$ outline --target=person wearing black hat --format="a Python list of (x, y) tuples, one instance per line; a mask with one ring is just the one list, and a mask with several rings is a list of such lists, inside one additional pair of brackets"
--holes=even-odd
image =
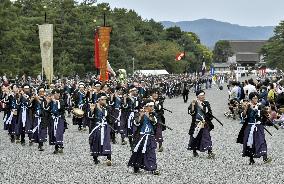
[(98, 94), (98, 102), (90, 107), (92, 113), (88, 115), (90, 119), (90, 127), (89, 140), (91, 157), (92, 155), (93, 157), (95, 165), (99, 163), (98, 156), (106, 156), (107, 160), (106, 164), (109, 166), (113, 165), (112, 164), (111, 159), (111, 150), (110, 137), (110, 133), (111, 129), (109, 123), (109, 118), (106, 107), (107, 103), (107, 97), (105, 93), (102, 93)]
[(150, 172), (155, 175), (159, 175), (160, 174), (157, 168), (156, 152), (155, 151), (157, 147), (156, 143), (155, 134), (156, 127), (157, 123), (157, 117), (155, 116), (154, 109), (154, 102), (150, 100), (147, 100), (143, 103), (145, 103), (144, 108), (140, 110), (139, 115), (136, 120), (135, 123), (136, 127), (137, 125), (137, 129), (135, 133), (134, 142), (134, 148), (131, 156), (128, 163), (128, 166), (133, 167), (135, 173), (139, 172), (140, 168)]
[(212, 111), (209, 102), (205, 100), (205, 92), (202, 90), (196, 92), (197, 99), (192, 101), (189, 107), (188, 108), (188, 112), (192, 117), (192, 121), (191, 126), (189, 132), (190, 138), (188, 146), (188, 150), (192, 150), (193, 151), (193, 155), (194, 157), (198, 157), (198, 155), (197, 151), (203, 152), (208, 151), (208, 158), (213, 159), (215, 158), (215, 154), (212, 151), (212, 144), (210, 132), (214, 127), (213, 123), (210, 121), (214, 118), (212, 118)]
[(273, 160), (267, 156), (267, 146), (265, 138), (264, 125), (265, 127), (263, 120), (263, 109), (262, 111), (261, 106), (258, 102), (258, 93), (256, 92), (252, 92), (249, 94), (249, 98), (250, 102), (248, 102), (244, 103), (244, 109), (241, 115), (245, 120), (237, 139), (237, 143), (243, 144), (243, 157), (250, 157), (249, 164), (252, 165), (255, 163), (254, 158), (258, 158), (263, 157), (264, 164), (265, 163), (269, 163)]

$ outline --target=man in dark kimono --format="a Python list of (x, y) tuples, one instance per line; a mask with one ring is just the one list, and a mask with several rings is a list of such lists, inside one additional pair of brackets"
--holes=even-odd
[[(12, 86), (12, 91), (8, 96), (8, 104), (9, 112), (7, 115), (7, 117), (5, 123), (6, 130), (8, 130), (11, 140), (12, 143), (15, 142), (16, 136), (18, 131), (16, 131), (18, 126), (18, 114), (20, 107), (20, 98), (18, 85), (14, 84)], [(21, 141), (17, 141), (18, 144)]]
[(156, 152), (155, 152), (157, 145), (156, 146), (155, 132), (157, 123), (157, 119), (154, 112), (154, 102), (149, 100), (144, 102), (146, 103), (143, 110), (142, 108), (140, 111), (140, 115), (135, 122), (135, 126), (136, 124), (137, 128), (135, 136), (135, 144), (132, 154), (128, 163), (128, 166), (130, 166), (134, 168), (134, 173), (138, 173), (140, 168), (150, 172), (155, 175), (159, 175), (160, 174), (158, 170), (157, 169), (156, 156)]
[(106, 94), (102, 93), (98, 95), (98, 101), (96, 104), (92, 104), (92, 106), (90, 106), (91, 111), (88, 115), (90, 119), (90, 127), (89, 140), (91, 156), (93, 156), (94, 161), (95, 165), (99, 163), (98, 156), (106, 156), (107, 158), (107, 163), (106, 161), (107, 166), (111, 166), (112, 165), (111, 158), (111, 154), (110, 133), (111, 129), (109, 125), (109, 118), (107, 112), (106, 106), (107, 102), (106, 103), (107, 98)]
[(197, 98), (197, 100), (193, 100), (191, 104), (188, 108), (188, 112), (192, 117), (192, 121), (191, 126), (189, 131), (190, 139), (188, 146), (188, 150), (192, 150), (193, 151), (193, 155), (194, 157), (198, 157), (198, 155), (197, 151), (203, 152), (208, 151), (208, 158), (213, 159), (215, 158), (215, 154), (212, 151), (212, 144), (210, 132), (210, 131), (215, 128), (211, 121), (213, 119), (212, 116), (212, 111), (209, 102), (205, 100), (205, 92), (201, 90), (196, 92)]
[(188, 100), (189, 90), (186, 82), (184, 85), (184, 86), (182, 94), (184, 102), (185, 103), (187, 103)]
[(159, 145), (158, 152), (163, 152), (163, 140), (164, 142), (163, 136), (163, 132), (165, 129), (165, 127), (161, 125), (164, 124), (165, 124), (165, 119), (164, 114), (163, 105), (165, 98), (162, 96), (160, 96), (159, 91), (158, 89), (154, 89), (150, 92), (151, 96), (150, 98), (154, 103), (155, 104), (154, 107), (155, 114), (157, 118), (158, 123), (159, 122), (163, 124), (157, 124), (155, 134), (156, 141), (158, 144)]
[(47, 141), (47, 129), (48, 123), (50, 119), (49, 114), (47, 111), (48, 109), (47, 102), (46, 98), (47, 99), (50, 97), (45, 97), (45, 91), (44, 87), (39, 87), (39, 95), (34, 97), (33, 103), (32, 105), (34, 113), (34, 127), (32, 131), (33, 133), (33, 142), (38, 143), (38, 150), (40, 151), (44, 151), (43, 144), (43, 143)]
[(65, 104), (60, 95), (60, 90), (58, 89), (54, 89), (52, 92), (51, 100), (49, 103), (49, 110), (51, 117), (49, 125), (48, 134), (49, 132), (49, 144), (51, 145), (55, 145), (55, 151), (52, 153), (56, 154), (59, 153), (63, 153), (63, 139), (65, 128), (64, 124), (65, 120)]
[(18, 120), (17, 135), (17, 139), (21, 139), (21, 144), (24, 145), (25, 143), (25, 134), (27, 133), (29, 136), (30, 142), (32, 138), (32, 135), (31, 137), (33, 125), (32, 127), (32, 117), (31, 106), (32, 106), (31, 102), (31, 98), (30, 89), (28, 85), (24, 85), (23, 87), (23, 91), (21, 91), (20, 104), (19, 116)]
[(114, 129), (114, 130), (111, 131), (111, 138), (113, 143), (115, 144), (116, 143), (116, 139), (115, 135), (117, 130), (119, 132), (121, 126), (121, 122), (122, 106), (122, 97), (123, 91), (122, 93), (121, 88), (117, 87), (115, 93), (114, 93), (110, 95), (109, 106), (109, 111), (112, 115), (110, 119), (112, 125)]
[[(73, 97), (74, 107), (77, 108), (78, 108), (84, 111), (85, 113), (86, 105), (86, 98), (85, 87), (84, 83), (79, 83), (79, 90), (75, 92), (74, 93), (72, 99)], [(79, 117), (73, 116), (73, 120), (72, 120), (74, 125), (78, 125), (78, 129), (79, 131), (86, 130), (84, 126), (84, 129), (82, 129), (84, 118), (84, 117)], [(84, 115), (85, 117), (85, 114)]]
[(263, 157), (264, 164), (265, 163), (269, 163), (273, 160), (267, 156), (267, 145), (266, 143), (264, 129), (265, 123), (262, 118), (264, 113), (261, 109), (260, 105), (258, 103), (258, 94), (255, 92), (253, 92), (249, 94), (249, 98), (250, 102), (248, 102), (244, 103), (244, 109), (241, 115), (245, 120), (245, 121), (238, 136), (237, 143), (239, 143), (243, 144), (243, 157), (247, 157), (251, 158), (249, 164), (252, 165), (255, 163), (254, 158), (258, 158)]

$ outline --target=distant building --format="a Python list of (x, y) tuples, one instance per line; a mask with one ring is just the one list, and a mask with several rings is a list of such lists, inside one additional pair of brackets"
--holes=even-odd
[(243, 66), (255, 66), (256, 64), (263, 63), (263, 56), (260, 54), (259, 54), (262, 47), (267, 41), (265, 40), (228, 40), (234, 53), (234, 55), (233, 56), (228, 58), (228, 63), (231, 64), (236, 64)]
[(213, 63), (213, 64), (215, 71), (216, 75), (218, 73), (229, 73), (230, 71), (230, 64), (228, 63)]

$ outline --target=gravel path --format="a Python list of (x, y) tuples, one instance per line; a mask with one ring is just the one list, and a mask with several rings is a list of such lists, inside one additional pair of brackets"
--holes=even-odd
[[(171, 99), (167, 99), (164, 106), (175, 113), (171, 114), (166, 112), (166, 121), (174, 130), (165, 132), (164, 152), (157, 153), (158, 167), (161, 172), (161, 176), (154, 176), (144, 172), (137, 174), (133, 174), (131, 168), (126, 167), (130, 154), (130, 149), (128, 145), (124, 145), (116, 144), (112, 146), (113, 154), (112, 153), (113, 166), (109, 167), (105, 165), (104, 158), (99, 158), (102, 162), (98, 165), (94, 165), (92, 159), (89, 155), (88, 136), (87, 132), (78, 132), (77, 127), (72, 125), (70, 117), (68, 121), (70, 124), (69, 128), (65, 134), (65, 153), (62, 155), (53, 155), (52, 153), (54, 148), (45, 143), (45, 152), (39, 152), (36, 145), (31, 147), (18, 144), (11, 144), (6, 132), (3, 129), (3, 124), (1, 120), (0, 128), (0, 184), (25, 183), (71, 183), (142, 183), (146, 184), (153, 183), (274, 183), (284, 183), (284, 159), (283, 155), (284, 151), (283, 141), (284, 131), (282, 130), (276, 131), (275, 129), (269, 128), (274, 137), (266, 135), (268, 146), (269, 155), (273, 158), (273, 162), (267, 165), (263, 164), (262, 159), (257, 159), (254, 166), (248, 165), (248, 158), (241, 158), (242, 145), (234, 143), (241, 126), (237, 121), (233, 121), (225, 118), (223, 114), (226, 109), (227, 97), (227, 90), (218, 91), (213, 89), (206, 92), (207, 99), (211, 104), (214, 115), (224, 123), (224, 127), (222, 127), (214, 120), (215, 128), (212, 132), (213, 148), (216, 155), (216, 160), (208, 160), (205, 154), (200, 154), (200, 158), (193, 158), (192, 153), (186, 150), (189, 137), (187, 133), (190, 125), (190, 117), (187, 113), (187, 107), (190, 103), (184, 104), (181, 98)], [(194, 94), (190, 93), (189, 101), (193, 99)], [(2, 119), (4, 113), (0, 113), (0, 118)]]

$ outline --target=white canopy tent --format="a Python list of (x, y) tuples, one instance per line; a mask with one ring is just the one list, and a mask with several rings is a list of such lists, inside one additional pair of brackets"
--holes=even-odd
[(165, 70), (137, 70), (133, 73), (137, 74), (148, 75), (165, 75), (170, 74)]

